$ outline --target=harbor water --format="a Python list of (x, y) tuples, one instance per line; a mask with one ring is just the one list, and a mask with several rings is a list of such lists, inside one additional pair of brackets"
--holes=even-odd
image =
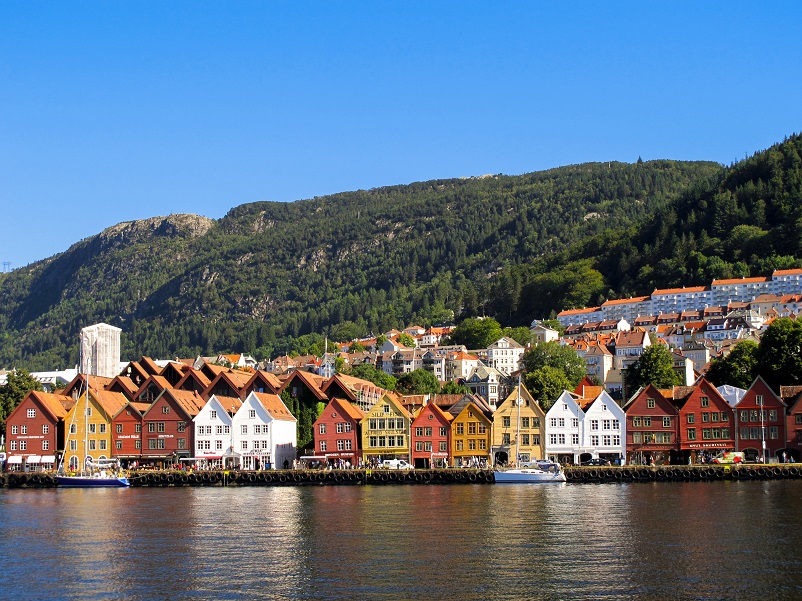
[(6, 599), (485, 599), (802, 599), (802, 551), (798, 542), (802, 524), (802, 480), (768, 481), (664, 482), (584, 485), (532, 485), (326, 486), (247, 488), (169, 488), (0, 490), (0, 552), (3, 558), (0, 587)]

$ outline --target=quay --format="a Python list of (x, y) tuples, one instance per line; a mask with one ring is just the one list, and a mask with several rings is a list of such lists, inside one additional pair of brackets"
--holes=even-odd
[[(419, 469), (406, 471), (379, 469), (374, 470), (351, 469), (347, 470), (277, 470), (255, 471), (218, 471), (144, 470), (130, 472), (128, 476), (132, 487), (230, 486), (362, 485), (486, 484), (494, 482), (493, 470), (465, 469)], [(798, 479), (802, 476), (802, 467), (795, 464), (751, 464), (739, 466), (727, 465), (657, 466), (564, 467), (567, 482), (574, 484), (588, 483), (698, 481)], [(0, 487), (17, 488), (50, 488), (56, 486), (55, 478), (49, 473), (10, 473), (0, 474)]]

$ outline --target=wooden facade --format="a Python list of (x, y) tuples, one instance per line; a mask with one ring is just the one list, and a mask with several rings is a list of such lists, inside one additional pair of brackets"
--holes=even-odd
[(315, 455), (325, 456), (329, 464), (336, 466), (347, 461), (352, 466), (358, 465), (362, 453), (360, 432), (361, 422), (366, 415), (348, 400), (334, 397), (328, 404), (314, 423)]
[(450, 413), (444, 411), (434, 403), (429, 403), (420, 410), (411, 424), (412, 464), (417, 468), (445, 467), (454, 463), (451, 457), (451, 423), (454, 418)]
[(626, 461), (630, 464), (654, 464), (675, 463), (679, 461), (679, 412), (676, 406), (654, 386), (650, 384), (643, 389), (624, 406), (626, 414)]

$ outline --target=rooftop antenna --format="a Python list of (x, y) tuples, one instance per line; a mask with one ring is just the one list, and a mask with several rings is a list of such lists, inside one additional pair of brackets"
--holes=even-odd
[(3, 272), (10, 272), (11, 268), (11, 262), (9, 261), (3, 261), (2, 264), (3, 268)]

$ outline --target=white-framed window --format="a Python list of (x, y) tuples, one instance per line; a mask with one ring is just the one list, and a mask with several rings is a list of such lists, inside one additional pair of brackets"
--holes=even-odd
[(49, 440), (45, 439), (43, 439), (42, 442), (42, 450), (45, 451), (49, 450)]
[(12, 440), (11, 442), (10, 440), (10, 450), (15, 451), (13, 450), (17, 450), (17, 442), (16, 440)]
[(348, 433), (350, 433), (352, 430), (352, 425), (350, 422), (346, 422), (344, 425), (344, 431)]
[(257, 435), (261, 434), (261, 425), (259, 424), (255, 424), (253, 428), (253, 433)]
[(27, 427), (26, 425), (22, 425), (20, 428), (20, 433), (24, 435), (25, 434), (27, 434)]
[(27, 417), (30, 418), (35, 418), (36, 416), (36, 412), (35, 408), (31, 408), (27, 409)]
[(319, 423), (319, 434), (321, 434), (321, 435), (326, 433), (326, 425), (325, 423), (321, 423), (320, 425)]
[(27, 450), (27, 441), (23, 440), (22, 440), (20, 441), (19, 442), (20, 450), (22, 451)]
[(254, 409), (250, 409), (248, 412), (248, 417), (251, 419), (255, 419), (256, 417), (256, 410)]
[(242, 440), (241, 443), (241, 449), (243, 450), (247, 450), (248, 448), (248, 441), (246, 440)]
[(248, 434), (248, 428), (247, 424), (242, 424), (241, 427), (241, 434), (246, 435)]
[(216, 410), (210, 410), (209, 413), (209, 418), (212, 419), (217, 419), (217, 414)]
[(322, 439), (319, 443), (321, 453), (327, 451), (327, 441), (323, 440)]
[(590, 438), (592, 447), (593, 446), (599, 446), (599, 436), (597, 435), (592, 435)]
[(344, 429), (344, 423), (340, 422), (337, 422), (336, 425), (336, 432), (339, 433), (343, 433)]
[(219, 439), (215, 441), (215, 450), (222, 450), (223, 448), (223, 441)]

